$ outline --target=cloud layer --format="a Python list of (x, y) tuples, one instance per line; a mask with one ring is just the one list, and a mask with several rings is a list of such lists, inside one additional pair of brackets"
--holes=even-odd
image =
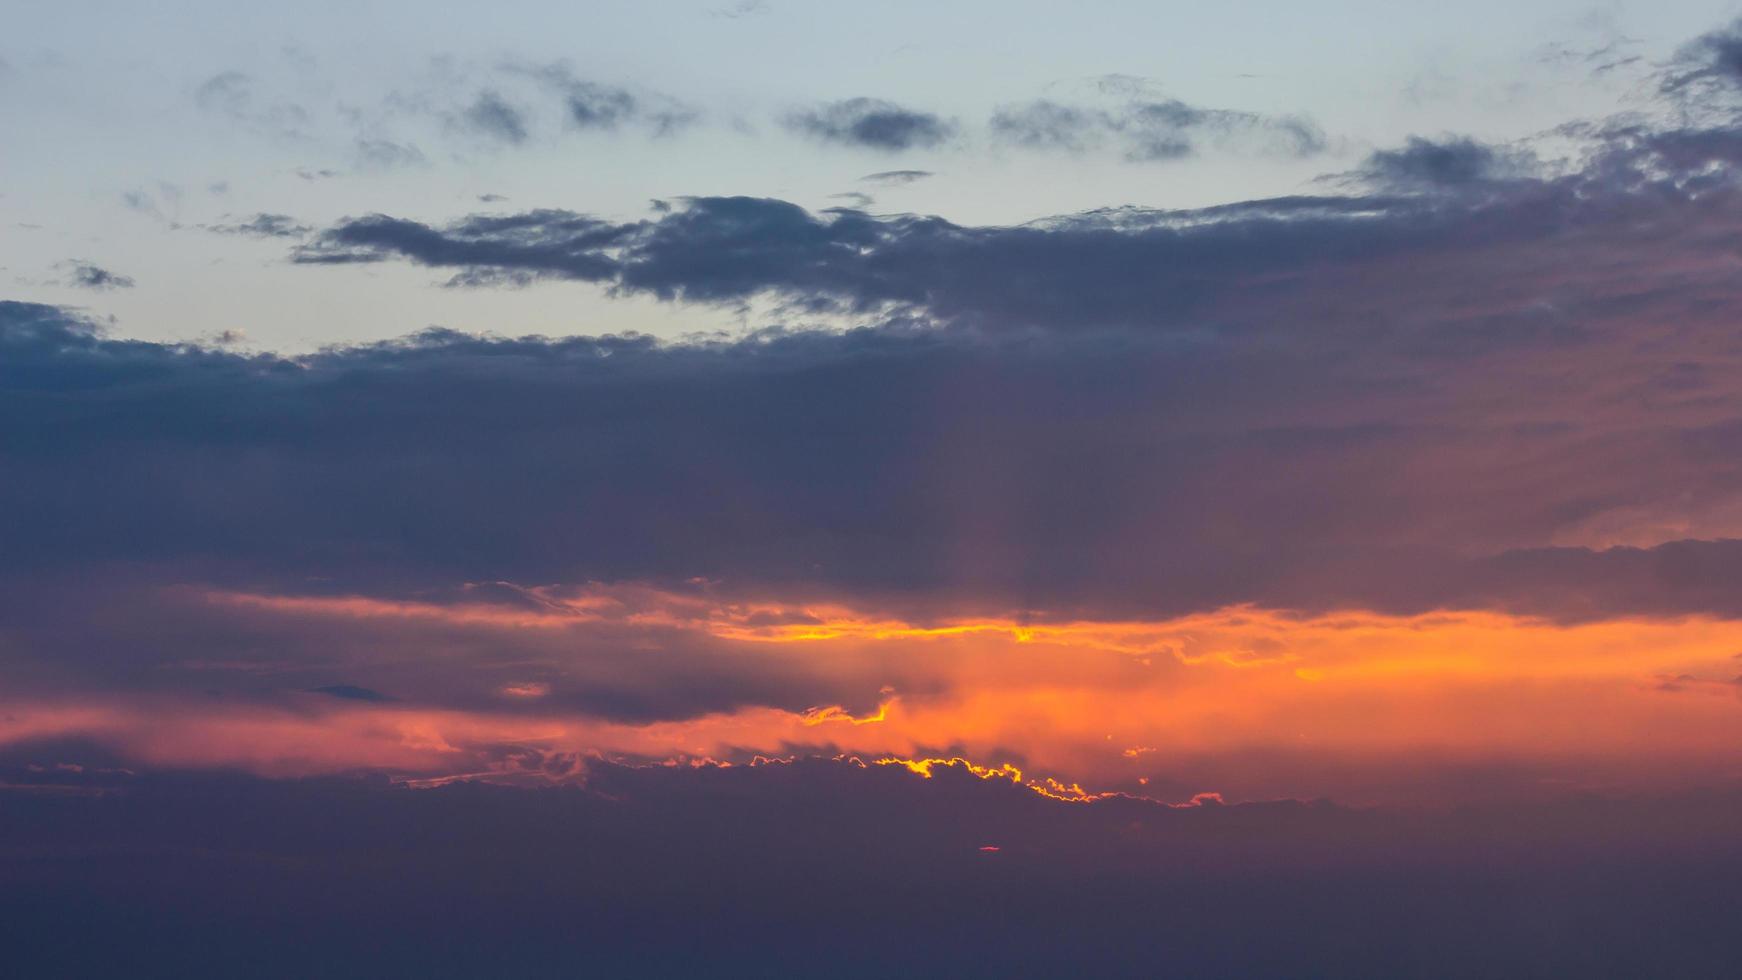
[(418, 791), (342, 779), (273, 784), (231, 777), (143, 778), (91, 771), (13, 769), (6, 778), (43, 790), (0, 808), (0, 832), (29, 845), (0, 852), (0, 929), (14, 963), (31, 972), (128, 973), (145, 961), (167, 973), (238, 972), (274, 977), (326, 973), (555, 976), (595, 970), (625, 976), (804, 973), (825, 962), (832, 976), (1045, 976), (1076, 971), (1135, 977), (1172, 969), (1207, 975), (1482, 975), (1500, 973), (1721, 975), (1738, 954), (1733, 915), (1735, 795), (1467, 810), (1455, 815), (1354, 811), (1323, 805), (1216, 806), (1061, 805), (945, 765), (927, 780), (898, 769), (823, 762), (725, 769), (598, 769), (593, 792), (527, 792), (473, 785)]

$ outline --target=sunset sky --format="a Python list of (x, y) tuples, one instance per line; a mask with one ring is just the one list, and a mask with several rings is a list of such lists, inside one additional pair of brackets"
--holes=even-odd
[[(1159, 962), (1210, 975), (1725, 975), (1742, 954), (1732, 918), (1742, 867), (1742, 487), (1742, 6), (1734, 3), (803, 3), (46, 3), (0, 2), (0, 708), (0, 912), (30, 937), (29, 975), (439, 975), (784, 975), (825, 956), (837, 975), (1017, 975), (1053, 962), (1145, 975)], [(963, 932), (919, 935), (906, 953), (864, 939), (948, 918)], [(1034, 888), (1088, 895), (1070, 914), (1002, 896)], [(1337, 916), (1389, 921), (1377, 946), (1353, 941)], [(476, 916), (430, 897), (450, 894), (501, 900)], [(972, 953), (966, 935), (999, 936), (1002, 960)], [(1133, 940), (1120, 914), (1168, 923)], [(492, 937), (454, 940), (449, 913)]]

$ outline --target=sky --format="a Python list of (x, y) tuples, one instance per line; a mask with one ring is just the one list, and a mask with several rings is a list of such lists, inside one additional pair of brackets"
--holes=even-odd
[(721, 0), (691, 4), (0, 4), (0, 516), (0, 921), (0, 938), (40, 975), (574, 975), (784, 975), (827, 961), (841, 975), (1053, 975), (1064, 966), (1241, 976), (1725, 974), (1742, 863), (1742, 592), (1742, 4), (806, 4)]

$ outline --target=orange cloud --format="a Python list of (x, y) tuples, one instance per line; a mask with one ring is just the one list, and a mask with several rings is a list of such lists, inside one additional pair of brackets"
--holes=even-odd
[(516, 681), (500, 687), (502, 710), (421, 707), (414, 702), (224, 706), (112, 696), (105, 700), (0, 704), (0, 745), (53, 736), (91, 737), (145, 763), (235, 766), (275, 773), (381, 768), (432, 781), (463, 776), (567, 778), (573, 767), (549, 769), (551, 759), (736, 760), (809, 751), (899, 762), (923, 776), (940, 763), (1012, 779), (1048, 796), (1077, 800), (1170, 787), (1173, 800), (1212, 790), (1234, 798), (1335, 796), (1349, 800), (1434, 798), (1524, 786), (1643, 789), (1742, 774), (1736, 651), (1742, 648), (1742, 622), (1704, 618), (1616, 620), (1568, 625), (1489, 612), (1388, 616), (1358, 611), (1316, 616), (1242, 607), (1168, 620), (1031, 623), (993, 618), (915, 624), (829, 605), (730, 602), (636, 586), (530, 590), (537, 601), (522, 607), (218, 593), (206, 600), (291, 618), (410, 620), (508, 638), (522, 631), (564, 630), (583, 640), (598, 630), (688, 634), (707, 642), (696, 655), (881, 694), (875, 711), (860, 715), (836, 701), (805, 709), (757, 705), (650, 723), (608, 722), (565, 706), (558, 693), (586, 664), (586, 646), (537, 666), (550, 681)]

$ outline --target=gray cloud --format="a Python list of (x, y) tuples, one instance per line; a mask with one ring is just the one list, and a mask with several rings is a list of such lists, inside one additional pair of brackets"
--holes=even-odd
[(883, 171), (869, 174), (859, 178), (861, 181), (889, 185), (900, 185), (907, 184), (935, 176), (931, 171), (908, 169)]
[(510, 144), (520, 144), (527, 141), (529, 134), (524, 114), (494, 90), (484, 90), (479, 93), (469, 106), (460, 113), (458, 119), (465, 128), (482, 136)]
[(354, 145), (355, 155), (362, 166), (371, 168), (388, 169), (420, 165), (426, 161), (424, 154), (413, 144), (378, 138), (359, 138)]
[(67, 270), (65, 284), (78, 288), (102, 291), (135, 287), (136, 283), (133, 278), (110, 271), (85, 260), (69, 260), (59, 265)]
[(935, 114), (906, 108), (884, 100), (860, 97), (828, 103), (790, 114), (784, 121), (788, 129), (823, 142), (890, 152), (937, 147), (953, 137), (957, 128), (955, 124)]
[(309, 226), (298, 223), (288, 215), (263, 213), (258, 213), (247, 219), (203, 226), (206, 230), (216, 233), (265, 238), (300, 238), (312, 230)]
[(1376, 151), (1369, 156), (1360, 172), (1365, 177), (1381, 184), (1402, 187), (1443, 187), (1529, 176), (1534, 170), (1534, 159), (1526, 153), (1503, 150), (1467, 137), (1451, 137), (1435, 140), (1412, 136), (1402, 148)]
[[(1699, 289), (1641, 297), (1627, 281), (1606, 295), (1556, 287), (1580, 328), (1508, 310), (1452, 309), (1421, 319), (1421, 296), (1465, 289), (1467, 263), (1424, 278), (1425, 253), (1393, 255), (1375, 272), (1361, 253), (1343, 249), (1356, 268), (1338, 275), (1319, 265), (1310, 292), (1264, 290), (1230, 278), (1232, 293), (1268, 292), (1251, 316), (1274, 322), (1277, 307), (1301, 311), (1291, 322), (1239, 323), (1240, 305), (1199, 296), (1184, 312), (1135, 329), (988, 330), (979, 316), (953, 327), (898, 322), (841, 333), (775, 333), (735, 343), (664, 346), (642, 338), (489, 340), (442, 332), (294, 360), (105, 339), (91, 326), (45, 307), (5, 307), (3, 414), (18, 421), (4, 462), (19, 477), (0, 489), (0, 521), (14, 569), (108, 561), (183, 564), (177, 578), (227, 572), (289, 588), (342, 567), (356, 589), (376, 593), (498, 579), (526, 582), (720, 579), (753, 591), (851, 593), (861, 601), (1158, 614), (1250, 601), (1293, 608), (1367, 607), (1405, 612), (1456, 604), (1579, 617), (1594, 611), (1731, 610), (1742, 549), (1733, 541), (1602, 552), (1542, 547), (1603, 514), (1731, 501), (1734, 482), (1713, 464), (1742, 442), (1725, 409), (1742, 401), (1726, 381), (1636, 353), (1651, 323), (1675, 322), (1684, 335), (1728, 331), (1728, 310)], [(1074, 241), (1086, 270), (1124, 262), (1104, 230)], [(1582, 420), (1622, 394), (1658, 407), (1605, 427)], [(1326, 305), (1369, 274), (1387, 281), (1418, 270), (1354, 305)], [(1490, 265), (1536, 277), (1516, 256), (1541, 252), (1532, 240), (1494, 254)], [(1572, 369), (1594, 379), (1575, 396), (1550, 381)], [(1064, 255), (1024, 240), (1036, 263), (1056, 266)], [(1535, 479), (1542, 459), (1560, 460), (1551, 486)], [(987, 265), (1020, 279), (1001, 248)], [(1518, 291), (1520, 282), (1492, 281), (1497, 297)]]
[(309, 111), (297, 103), (267, 100), (260, 97), (256, 80), (246, 73), (230, 70), (215, 75), (200, 84), (194, 91), (194, 101), (201, 109), (251, 127), (291, 136), (300, 135), (310, 119)]
[(1296, 116), (1269, 117), (1253, 113), (1195, 107), (1176, 100), (1133, 100), (1115, 110), (1071, 105), (1044, 99), (999, 109), (988, 123), (994, 137), (1009, 144), (1029, 149), (1083, 152), (1107, 146), (1116, 147), (1126, 159), (1134, 161), (1170, 160), (1194, 155), (1207, 142), (1244, 142), (1259, 150), (1293, 156), (1307, 156), (1324, 150), (1325, 136), (1312, 121)]
[(1742, 92), (1742, 21), (1738, 21), (1703, 35), (1683, 46), (1672, 64), (1662, 75), (1662, 89), (1670, 95), (1687, 98), (1730, 97)]
[(561, 97), (564, 116), (569, 126), (581, 130), (613, 130), (629, 124), (644, 124), (656, 134), (668, 135), (696, 122), (700, 115), (695, 109), (663, 95), (640, 96), (624, 88), (577, 77), (566, 64), (556, 63), (542, 66), (524, 66), (516, 69), (531, 76)]

